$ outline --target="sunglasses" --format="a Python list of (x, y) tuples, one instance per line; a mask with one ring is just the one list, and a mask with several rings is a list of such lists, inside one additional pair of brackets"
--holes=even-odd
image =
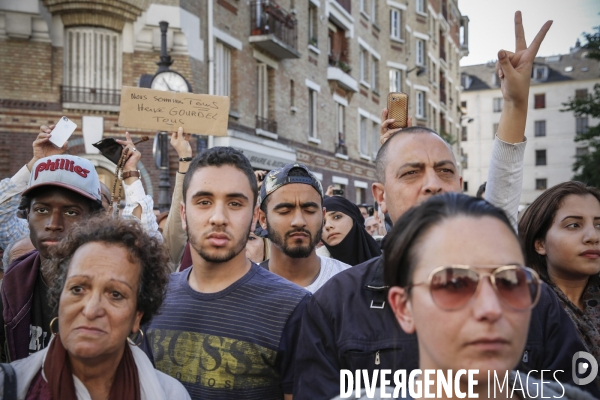
[(460, 309), (467, 305), (477, 292), (483, 278), (489, 276), (492, 286), (503, 304), (516, 311), (524, 311), (532, 309), (539, 300), (541, 288), (540, 278), (536, 272), (530, 268), (518, 265), (494, 266), (478, 266), (478, 268), (494, 268), (492, 272), (487, 273), (479, 271), (470, 266), (462, 265), (451, 265), (437, 268), (431, 272), (426, 282), (408, 285), (408, 289), (418, 286), (425, 285), (429, 286), (431, 296), (435, 304), (443, 310), (451, 311)]

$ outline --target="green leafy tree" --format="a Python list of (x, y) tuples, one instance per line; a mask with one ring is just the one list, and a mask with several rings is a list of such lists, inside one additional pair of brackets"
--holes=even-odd
[[(590, 147), (590, 151), (586, 154), (578, 155), (572, 168), (575, 173), (574, 179), (596, 187), (600, 187), (600, 124), (589, 128), (586, 132), (575, 136), (575, 142), (586, 142)], [(566, 108), (561, 111), (573, 111), (576, 117), (583, 117), (600, 118), (600, 84), (594, 85), (594, 93), (582, 98), (575, 98), (563, 104)], [(584, 34), (588, 42), (582, 47), (589, 51), (587, 57), (591, 59), (595, 59), (600, 61), (600, 26), (595, 28), (597, 32)]]

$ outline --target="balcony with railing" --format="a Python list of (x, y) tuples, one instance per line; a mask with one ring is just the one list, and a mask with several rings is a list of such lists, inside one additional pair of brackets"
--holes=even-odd
[(277, 123), (275, 120), (266, 118), (256, 115), (256, 133), (261, 136), (265, 136), (273, 139), (277, 139)]
[(260, 0), (251, 2), (251, 29), (249, 42), (278, 59), (300, 58), (300, 54), (297, 49), (297, 21), (293, 14), (286, 11), (273, 1), (267, 0)]
[(445, 82), (446, 81), (441, 79), (440, 82), (439, 90), (440, 94), (440, 103), (441, 103), (445, 106), (447, 103), (446, 90), (445, 86), (446, 86)]
[(104, 111), (119, 111), (121, 95), (121, 89), (112, 89), (96, 88), (69, 86), (61, 86), (61, 102), (64, 108), (69, 109), (99, 110)]

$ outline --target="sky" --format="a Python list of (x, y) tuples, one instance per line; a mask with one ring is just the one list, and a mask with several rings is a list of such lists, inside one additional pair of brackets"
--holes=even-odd
[(462, 58), (460, 62), (461, 66), (480, 64), (497, 59), (497, 52), (501, 49), (514, 51), (514, 13), (519, 9), (522, 13), (526, 39), (528, 46), (546, 20), (554, 21), (539, 51), (537, 56), (545, 56), (569, 53), (569, 47), (574, 47), (577, 37), (583, 42), (582, 32), (593, 33), (593, 27), (600, 25), (600, 0), (458, 0), (458, 4), (461, 14), (469, 16), (469, 48), (470, 56)]

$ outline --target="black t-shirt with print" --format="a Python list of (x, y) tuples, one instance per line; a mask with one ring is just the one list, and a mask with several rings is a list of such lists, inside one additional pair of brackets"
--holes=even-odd
[[(32, 300), (30, 332), (29, 354), (32, 354), (47, 347), (51, 336), (50, 329), (50, 323), (55, 316), (53, 308), (49, 305), (48, 296), (49, 289), (43, 280), (40, 272), (36, 281)], [(57, 324), (55, 323), (54, 329), (57, 329)]]

